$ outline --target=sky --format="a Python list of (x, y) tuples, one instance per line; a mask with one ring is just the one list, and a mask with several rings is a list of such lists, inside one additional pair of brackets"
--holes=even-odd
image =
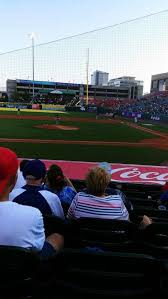
[[(46, 1), (34, 0), (25, 1), (21, 0), (0, 0), (0, 10), (1, 14), (0, 23), (0, 38), (1, 42), (0, 49), (1, 53), (15, 49), (30, 46), (30, 40), (28, 36), (31, 32), (36, 32), (36, 43), (43, 43), (76, 34), (110, 25), (141, 16), (163, 10), (168, 9), (168, 1), (164, 0), (160, 1), (156, 0), (128, 0), (118, 1), (108, 0), (104, 1), (98, 0), (87, 0), (83, 1), (79, 0), (50, 0)], [(127, 74), (138, 76), (138, 79), (145, 80), (145, 91), (149, 91), (149, 83), (152, 72), (162, 71), (161, 63), (163, 66), (163, 71), (166, 71), (166, 66), (162, 55), (162, 59), (156, 61), (157, 67), (154, 68), (151, 60), (149, 65), (149, 59), (148, 55), (141, 55), (143, 65), (126, 63), (125, 60), (131, 60), (131, 35), (134, 39), (133, 52), (133, 60), (136, 60), (135, 56), (136, 50), (142, 49), (137, 38), (137, 32), (143, 31), (149, 33), (157, 21), (160, 25), (159, 19), (155, 18), (143, 27), (143, 23), (138, 25), (137, 24), (122, 28), (118, 32), (118, 40), (116, 39), (115, 32), (106, 32), (97, 34), (87, 39), (78, 38), (76, 47), (75, 41), (60, 44), (60, 48), (56, 47), (55, 54), (62, 62), (62, 67), (59, 65), (59, 72), (56, 73), (57, 67), (52, 65), (60, 64), (54, 56), (53, 50), (47, 48), (39, 50), (38, 57), (36, 61), (44, 67), (38, 65), (36, 74), (38, 79), (42, 79), (39, 74), (44, 73), (44, 79), (50, 80), (52, 77), (58, 81), (64, 80), (75, 81), (80, 81), (85, 80), (80, 73), (84, 72), (86, 47), (91, 47), (90, 62), (90, 73), (96, 69), (100, 68), (105, 71), (109, 71), (111, 77)], [(20, 75), (25, 78), (31, 77), (31, 57), (28, 58), (28, 54), (20, 54), (11, 57), (6, 55), (0, 57), (0, 87), (4, 78), (13, 76), (17, 77)], [(159, 56), (160, 49), (154, 40), (154, 35), (151, 34), (152, 38), (147, 39), (148, 48), (144, 49), (145, 53), (151, 51), (151, 45), (157, 46), (153, 61), (158, 53)], [(121, 55), (116, 56), (117, 62), (116, 66), (115, 61), (109, 67), (108, 60), (112, 62), (108, 46), (111, 50), (111, 54), (115, 51), (121, 51)], [(160, 39), (166, 37), (167, 31), (161, 36), (160, 31), (156, 29), (156, 36)], [(122, 47), (122, 51), (114, 48), (114, 42), (117, 43), (118, 47)], [(163, 26), (167, 21), (168, 14), (164, 15)], [(165, 52), (168, 45), (167, 40), (164, 42)], [(128, 31), (128, 40), (124, 39)], [(69, 60), (74, 61), (74, 64), (69, 64)], [(140, 35), (143, 40), (147, 37)], [(103, 58), (103, 52), (107, 58)], [(81, 44), (85, 51), (83, 53)], [(163, 43), (160, 48), (163, 50)], [(66, 64), (67, 66), (67, 77), (66, 74)], [(71, 78), (70, 76), (71, 71), (73, 73)], [(112, 43), (108, 43), (108, 38)], [(127, 52), (130, 52), (127, 58)], [(25, 64), (25, 72), (23, 70)], [(129, 39), (129, 44), (126, 43)], [(125, 48), (123, 48), (125, 42)]]

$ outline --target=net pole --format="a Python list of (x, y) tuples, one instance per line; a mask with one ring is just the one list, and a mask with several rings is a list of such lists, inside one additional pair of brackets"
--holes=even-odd
[(34, 80), (35, 66), (34, 68), (35, 63), (34, 50), (34, 45), (35, 47), (34, 42), (34, 37), (32, 34), (32, 72), (33, 86), (33, 100), (34, 98)]
[(87, 50), (87, 55), (86, 70), (86, 106), (88, 106), (89, 92), (89, 47)]

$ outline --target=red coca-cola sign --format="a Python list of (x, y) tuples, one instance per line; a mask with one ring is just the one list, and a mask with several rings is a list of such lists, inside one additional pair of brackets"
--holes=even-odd
[[(168, 182), (168, 167), (142, 165), (122, 164), (115, 164), (111, 163), (112, 171), (112, 181), (123, 182), (139, 183), (156, 184), (164, 184), (167, 180)], [(55, 160), (43, 160), (48, 168), (51, 164), (56, 164), (60, 166), (65, 174), (66, 175), (70, 178), (73, 179), (79, 179), (83, 180), (84, 179), (86, 174), (90, 168), (97, 166), (100, 163), (92, 162), (69, 161)]]
[(112, 166), (112, 180), (116, 181), (125, 182), (147, 183), (150, 184), (164, 184), (167, 180), (168, 182), (168, 167), (151, 166), (131, 165), (115, 164), (113, 165)]

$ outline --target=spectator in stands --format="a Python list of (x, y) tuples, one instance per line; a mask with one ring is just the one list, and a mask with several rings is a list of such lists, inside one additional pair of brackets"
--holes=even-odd
[(96, 119), (100, 118), (99, 117), (100, 111), (100, 106), (97, 106), (96, 113)]
[(73, 199), (76, 194), (76, 191), (73, 185), (69, 179), (64, 175), (62, 169), (57, 165), (53, 165), (55, 164), (51, 165), (47, 172), (46, 179), (45, 189), (55, 193), (59, 198), (60, 199), (62, 204), (66, 204), (70, 205)]
[(25, 179), (24, 178), (22, 172), (23, 174), (23, 170), (25, 166), (29, 160), (25, 159), (23, 159), (20, 163), (20, 165), (18, 169), (17, 178), (16, 185), (15, 183), (14, 189), (20, 188), (24, 186), (26, 183)]
[(128, 211), (128, 212), (132, 210), (133, 210), (133, 206), (130, 200), (128, 200), (128, 199), (124, 193), (120, 190), (109, 187), (107, 187), (105, 191), (106, 194), (109, 195), (119, 195), (123, 201), (124, 204)]
[(25, 186), (21, 188), (15, 189), (10, 193), (10, 200), (20, 204), (35, 207), (39, 209), (43, 215), (54, 215), (64, 219), (64, 215), (60, 200), (59, 199), (57, 195), (52, 193), (52, 192), (45, 190), (43, 190), (43, 188), (42, 184), (46, 175), (46, 169), (45, 164), (41, 161), (37, 159), (33, 160), (32, 160), (27, 163), (23, 170), (23, 177), (24, 177), (26, 181), (26, 185)]
[[(120, 195), (128, 211), (133, 210), (133, 206), (131, 202), (127, 198), (124, 193), (120, 190), (112, 188), (108, 185), (105, 191), (106, 194), (109, 195)], [(106, 162), (100, 162), (98, 166), (106, 170), (106, 172), (108, 172), (111, 176), (112, 174), (112, 168), (110, 163)]]
[[(122, 198), (120, 194), (116, 194), (106, 195), (106, 189), (111, 179), (111, 175), (104, 169), (100, 167), (95, 167), (89, 171), (86, 177), (86, 184), (88, 193), (84, 192), (78, 192), (74, 198), (68, 211), (67, 218), (73, 219), (82, 218), (80, 217), (107, 219), (129, 220), (129, 214), (126, 208)], [(144, 229), (148, 225), (152, 223), (151, 219), (148, 216), (144, 215), (142, 220), (139, 226), (140, 229)]]
[(88, 193), (84, 192), (80, 192), (76, 195), (71, 204), (70, 208), (69, 208), (67, 217), (70, 218), (91, 217), (92, 218), (117, 219), (122, 220), (129, 220), (129, 215), (127, 210), (120, 195), (118, 194), (106, 195), (105, 191), (111, 179), (111, 175), (105, 171), (106, 170), (100, 167), (96, 167), (90, 170), (86, 177), (86, 184)]
[[(119, 195), (123, 201), (123, 202), (125, 206), (128, 211), (128, 212), (132, 210), (133, 210), (133, 206), (131, 202), (127, 198), (124, 193), (120, 190), (112, 188), (108, 185), (106, 189), (105, 190), (105, 194), (108, 195)], [(112, 172), (111, 164), (107, 162), (102, 162), (97, 165), (105, 170), (105, 171), (109, 173), (109, 174), (111, 178)], [(85, 189), (82, 190), (87, 193), (88, 193), (88, 191), (86, 187)], [(109, 184), (111, 180), (112, 179), (110, 179)]]
[(23, 174), (23, 170), (26, 165), (29, 161), (28, 159), (23, 159), (20, 163), (20, 170)]
[(45, 237), (43, 219), (41, 212), (36, 208), (20, 205), (14, 202), (9, 201), (9, 194), (15, 185), (17, 177), (18, 163), (17, 158), (15, 153), (10, 150), (6, 148), (0, 147), (0, 211), (0, 245), (17, 246), (38, 251), (43, 256), (47, 256), (52, 255), (58, 250), (62, 248), (63, 244), (63, 237), (58, 234), (53, 234), (46, 239), (45, 242)]

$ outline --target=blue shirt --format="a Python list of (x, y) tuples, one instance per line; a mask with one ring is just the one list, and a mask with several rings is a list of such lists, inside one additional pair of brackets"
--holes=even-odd
[(161, 195), (160, 199), (161, 201), (165, 201), (168, 200), (168, 191), (166, 191)]
[(76, 192), (71, 186), (67, 186), (63, 187), (63, 189), (59, 191), (50, 189), (45, 185), (44, 188), (46, 190), (48, 190), (56, 194), (59, 198), (62, 204), (63, 203), (68, 204), (70, 205), (72, 201), (76, 194)]

